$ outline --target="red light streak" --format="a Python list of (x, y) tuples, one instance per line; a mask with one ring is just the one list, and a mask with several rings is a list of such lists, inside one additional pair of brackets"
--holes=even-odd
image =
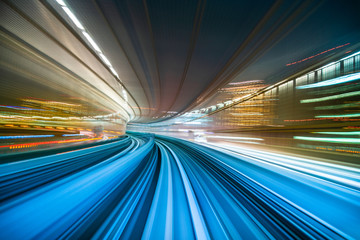
[(360, 119), (351, 119), (347, 117), (340, 117), (342, 118), (336, 117), (332, 117), (330, 118), (321, 118), (305, 119), (289, 120), (282, 120), (285, 122), (298, 122), (315, 121), (330, 120), (337, 121), (359, 121)]
[(347, 44), (340, 45), (336, 47), (332, 48), (317, 54), (306, 58), (295, 62), (286, 64), (286, 66), (290, 66), (295, 64), (303, 62), (318, 56), (328, 52), (332, 51), (336, 49), (341, 48), (350, 44), (351, 43), (345, 43)]

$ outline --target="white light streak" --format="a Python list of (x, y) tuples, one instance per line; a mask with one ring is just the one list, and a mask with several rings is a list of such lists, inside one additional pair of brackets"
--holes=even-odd
[(348, 56), (341, 59), (339, 60), (341, 61), (349, 58), (357, 55), (360, 54), (360, 50), (359, 52), (357, 52)]
[(111, 66), (111, 65), (110, 61), (106, 58), (104, 54), (100, 53), (99, 54), (100, 56), (106, 65)]
[(201, 122), (186, 122), (183, 124), (188, 125), (199, 125), (203, 123)]
[(99, 47), (87, 32), (84, 31), (82, 32), (83, 34), (91, 45), (97, 52), (101, 53), (101, 51)]
[(62, 0), (56, 0), (58, 4), (60, 4), (62, 6), (66, 6), (65, 2)]
[(110, 67), (111, 72), (118, 78), (119, 78), (119, 77), (117, 73), (113, 67)]
[(79, 29), (84, 30), (84, 28), (80, 22), (76, 17), (70, 10), (68, 7), (64, 6), (62, 6), (63, 9), (73, 22)]
[(316, 83), (300, 86), (296, 87), (297, 89), (301, 89), (314, 88), (328, 86), (340, 84), (349, 82), (357, 80), (360, 78), (360, 73), (356, 73), (345, 76), (343, 76), (329, 80), (324, 81)]
[(265, 139), (259, 138), (243, 137), (239, 137), (223, 136), (207, 136), (207, 138), (211, 138), (226, 139), (244, 140), (255, 140), (262, 141)]

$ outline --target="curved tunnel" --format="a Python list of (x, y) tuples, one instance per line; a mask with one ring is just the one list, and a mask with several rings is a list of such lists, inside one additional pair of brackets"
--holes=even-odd
[(0, 240), (50, 239), (250, 239), (360, 239), (360, 52), (359, 3), (355, 1), (318, 0), (238, 0), (181, 0), (1, 0), (0, 5)]

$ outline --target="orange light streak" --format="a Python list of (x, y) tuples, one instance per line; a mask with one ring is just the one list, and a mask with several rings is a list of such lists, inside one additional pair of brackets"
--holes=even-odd
[(303, 62), (318, 56), (328, 52), (332, 51), (336, 49), (341, 48), (350, 44), (351, 43), (345, 43), (347, 44), (340, 45), (336, 47), (332, 48), (317, 54), (306, 58), (295, 62), (286, 64), (286, 66), (290, 66), (295, 64)]

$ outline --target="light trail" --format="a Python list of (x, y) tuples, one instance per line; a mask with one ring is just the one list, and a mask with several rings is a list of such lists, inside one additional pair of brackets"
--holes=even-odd
[(225, 145), (197, 144), (183, 140), (168, 137), (134, 133), (132, 136), (91, 147), (47, 156), (0, 164), (1, 201), (0, 212), (0, 239), (56, 238), (92, 239), (170, 239), (174, 238), (189, 239), (359, 239), (360, 234), (356, 227), (360, 225), (360, 218), (357, 214), (360, 210), (360, 169), (355, 166), (339, 164), (292, 156)]

